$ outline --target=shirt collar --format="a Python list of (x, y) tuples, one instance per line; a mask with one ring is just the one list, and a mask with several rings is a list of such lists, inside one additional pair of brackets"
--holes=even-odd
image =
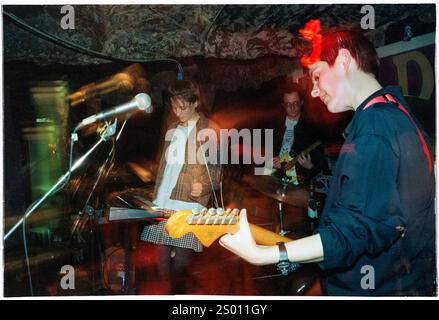
[(298, 123), (298, 119), (296, 120), (290, 120), (287, 116), (285, 119), (285, 124), (288, 128), (290, 126), (294, 126)]
[(403, 96), (401, 88), (398, 86), (387, 86), (380, 89), (372, 94), (362, 102), (355, 112), (353, 117), (352, 119), (346, 128), (343, 132), (343, 135), (345, 139), (346, 139), (351, 131), (353, 125), (358, 117), (358, 115), (362, 112), (369, 101), (374, 98), (378, 96), (383, 95), (387, 93), (392, 93), (390, 94), (394, 95), (397, 100), (402, 98)]

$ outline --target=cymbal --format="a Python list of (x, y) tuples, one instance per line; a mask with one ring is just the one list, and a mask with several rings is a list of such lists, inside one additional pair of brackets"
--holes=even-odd
[(308, 208), (309, 197), (309, 193), (307, 189), (303, 187), (298, 186), (294, 186), (290, 184), (286, 184), (282, 183), (281, 179), (273, 176), (257, 175), (247, 175), (243, 177), (243, 181), (250, 185), (254, 189), (269, 197), (281, 202), (298, 207), (303, 208)]

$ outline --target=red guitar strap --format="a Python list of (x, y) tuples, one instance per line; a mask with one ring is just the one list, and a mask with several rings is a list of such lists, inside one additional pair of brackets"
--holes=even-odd
[(423, 147), (424, 155), (425, 153), (428, 163), (429, 171), (431, 174), (433, 165), (432, 163), (432, 159), (431, 155), (424, 138), (422, 134), (411, 115), (410, 114), (404, 106), (395, 99), (394, 98), (391, 94), (386, 94), (382, 96), (378, 96), (372, 99), (368, 102), (364, 108), (365, 109), (377, 103), (387, 103), (391, 102), (397, 104), (399, 109), (407, 115), (415, 127)]

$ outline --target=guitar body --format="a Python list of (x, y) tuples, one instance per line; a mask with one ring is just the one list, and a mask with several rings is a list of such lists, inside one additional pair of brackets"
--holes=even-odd
[(280, 156), (281, 163), (281, 168), (274, 171), (272, 174), (273, 175), (283, 180), (295, 185), (299, 184), (296, 171), (295, 166), (298, 161), (300, 154), (306, 156), (313, 150), (321, 144), (321, 141), (318, 140), (304, 150), (299, 154), (292, 157), (287, 153)]
[(277, 177), (283, 181), (285, 181), (294, 185), (298, 185), (299, 184), (295, 168), (295, 165), (291, 168), (286, 168), (287, 164), (291, 162), (294, 158), (292, 157), (287, 153), (286, 153), (284, 154), (283, 154), (279, 157), (281, 162), (281, 168), (279, 169), (274, 169), (271, 175)]

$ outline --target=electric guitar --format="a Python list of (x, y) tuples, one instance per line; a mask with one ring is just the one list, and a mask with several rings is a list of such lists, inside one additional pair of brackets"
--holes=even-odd
[[(209, 247), (215, 240), (226, 234), (233, 234), (239, 231), (239, 209), (230, 209), (224, 210), (221, 208), (211, 208), (208, 210), (184, 210), (175, 212), (166, 222), (165, 228), (169, 235), (174, 238), (179, 238), (188, 233), (192, 233), (205, 247)], [(250, 224), (250, 229), (256, 243), (263, 245), (274, 245), (278, 242), (289, 242), (293, 240), (258, 226)]]
[(294, 166), (295, 166), (299, 159), (300, 154), (307, 155), (322, 143), (318, 140), (304, 150), (298, 155), (294, 157), (292, 157), (288, 154), (280, 156), (281, 164), (281, 168), (273, 170), (272, 175), (275, 175), (282, 179), (287, 179), (291, 181), (296, 178), (292, 175), (292, 170)]

